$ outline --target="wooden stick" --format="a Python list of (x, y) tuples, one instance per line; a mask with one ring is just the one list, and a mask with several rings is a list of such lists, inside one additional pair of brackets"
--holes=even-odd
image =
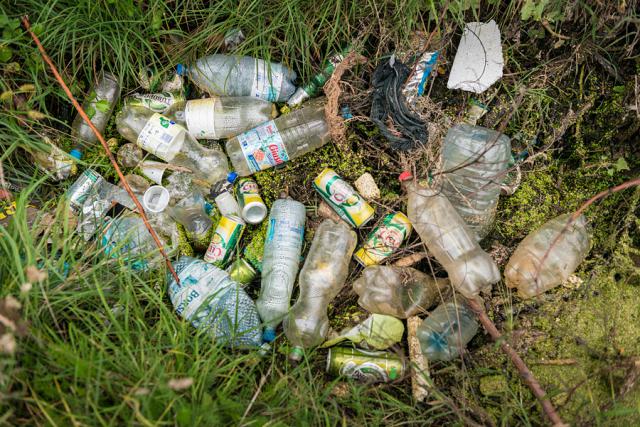
[(75, 98), (59, 73), (55, 65), (46, 52), (39, 39), (32, 31), (29, 20), (27, 16), (23, 16), (22, 21), (24, 27), (34, 41), (44, 60), (49, 66), (52, 73), (76, 109), (83, 119), (92, 130), (102, 145), (111, 163), (115, 169), (125, 189), (134, 202), (139, 212), (148, 231), (149, 231), (166, 263), (172, 275), (178, 284), (180, 284), (180, 280), (169, 259), (158, 236), (149, 222), (142, 205), (132, 190), (119, 167), (107, 143), (102, 135), (91, 121), (82, 107)]
[(475, 313), (483, 327), (490, 335), (495, 342), (499, 343), (503, 352), (507, 354), (516, 368), (519, 372), (524, 382), (527, 384), (541, 404), (545, 413), (552, 422), (554, 426), (558, 427), (566, 425), (559, 416), (550, 400), (547, 398), (546, 393), (527, 366), (517, 353), (504, 338), (495, 325), (488, 317), (483, 307), (475, 300), (468, 299), (467, 304)]
[(407, 319), (407, 336), (410, 360), (412, 365), (411, 370), (412, 393), (413, 397), (416, 402), (421, 402), (425, 401), (429, 394), (429, 384), (427, 380), (429, 376), (428, 362), (424, 357), (422, 353), (420, 343), (417, 337), (417, 329), (423, 320), (417, 316), (412, 316)]

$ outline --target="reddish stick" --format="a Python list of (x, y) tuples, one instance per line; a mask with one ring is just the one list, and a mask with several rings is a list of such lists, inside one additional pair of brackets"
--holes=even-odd
[(565, 426), (550, 400), (546, 397), (546, 393), (527, 366), (517, 353), (504, 338), (495, 325), (489, 318), (481, 305), (475, 300), (468, 299), (467, 304), (473, 310), (486, 331), (490, 334), (492, 338), (495, 342), (499, 343), (504, 353), (508, 355), (520, 374), (524, 382), (527, 384), (541, 404), (545, 413), (552, 422), (554, 426)]
[(22, 22), (26, 30), (34, 41), (44, 60), (49, 66), (54, 76), (82, 118), (92, 130), (102, 145), (109, 159), (116, 171), (127, 192), (134, 202), (142, 218), (145, 225), (155, 242), (161, 254), (165, 260), (167, 266), (177, 283), (180, 284), (180, 280), (169, 259), (158, 236), (149, 222), (143, 207), (126, 180), (104, 138), (91, 121), (81, 106), (77, 101), (62, 78), (53, 62), (47, 54), (38, 37), (33, 33), (27, 16), (23, 16)]

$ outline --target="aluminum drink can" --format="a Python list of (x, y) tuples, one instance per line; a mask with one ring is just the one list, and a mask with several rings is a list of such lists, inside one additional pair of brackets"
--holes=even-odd
[(380, 351), (369, 351), (348, 347), (334, 347), (329, 349), (326, 368), (327, 372), (333, 375), (345, 376), (366, 382), (391, 382), (405, 375), (406, 365), (403, 359), (395, 354), (390, 352)]
[(223, 267), (227, 264), (233, 253), (233, 251), (237, 245), (246, 225), (242, 219), (236, 216), (222, 216), (219, 221), (214, 232), (209, 246), (204, 256), (204, 260), (219, 267)]
[(372, 265), (378, 264), (395, 252), (412, 232), (412, 226), (406, 215), (400, 212), (388, 213), (383, 219), (382, 223), (373, 229), (366, 239), (362, 246), (355, 252), (354, 257), (359, 263), (365, 267)]
[(237, 258), (229, 267), (227, 271), (232, 279), (241, 285), (247, 285), (251, 283), (257, 276), (257, 272), (251, 265), (248, 261), (243, 258)]
[(179, 91), (174, 92), (168, 92), (149, 94), (141, 94), (137, 93), (133, 95), (131, 99), (128, 100), (127, 104), (133, 106), (141, 106), (157, 113), (164, 114), (175, 108), (180, 104), (185, 104), (185, 96)]
[(268, 211), (266, 206), (259, 193), (258, 185), (253, 179), (247, 178), (239, 178), (236, 183), (236, 195), (242, 217), (247, 223), (256, 224), (262, 222), (267, 215)]
[(354, 189), (330, 168), (325, 168), (314, 181), (313, 185), (320, 195), (337, 213), (341, 218), (354, 227), (359, 228), (373, 218), (375, 211)]
[(83, 172), (69, 188), (67, 192), (67, 197), (69, 201), (70, 207), (73, 212), (77, 213), (81, 210), (84, 203), (87, 198), (93, 191), (96, 186), (103, 180), (102, 176), (92, 169), (85, 169)]

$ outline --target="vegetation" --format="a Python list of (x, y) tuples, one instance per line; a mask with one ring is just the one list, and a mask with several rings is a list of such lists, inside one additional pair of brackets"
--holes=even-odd
[[(286, 363), (287, 340), (280, 336), (269, 356), (223, 349), (176, 316), (166, 295), (164, 271), (141, 274), (119, 260), (104, 256), (95, 242), (88, 243), (74, 233), (61, 196), (74, 179), (54, 183), (36, 167), (28, 153), (48, 149), (42, 138), (51, 137), (64, 149), (70, 149), (69, 125), (76, 114), (18, 21), (25, 13), (75, 96), (82, 100), (100, 69), (119, 75), (125, 94), (156, 89), (176, 65), (216, 51), (228, 29), (241, 28), (246, 37), (238, 52), (286, 63), (299, 74), (298, 82), (307, 80), (331, 53), (351, 41), (369, 61), (345, 74), (342, 98), (356, 117), (348, 123), (346, 147), (331, 144), (282, 168), (255, 175), (268, 205), (284, 190), (308, 206), (311, 237), (319, 200), (309, 183), (327, 165), (352, 182), (363, 172), (372, 173), (384, 196), (376, 208), (379, 215), (391, 209), (405, 209), (396, 176), (412, 164), (422, 179), (437, 174), (439, 144), (448, 127), (461, 117), (471, 95), (446, 89), (446, 81), (464, 22), (495, 19), (501, 29), (505, 61), (505, 77), (478, 98), (492, 109), (479, 123), (510, 135), (523, 179), (513, 196), (502, 196), (493, 233), (482, 244), (503, 266), (520, 239), (555, 215), (577, 209), (589, 196), (639, 175), (640, 7), (636, 0), (615, 2), (540, 0), (504, 2), (496, 0), (360, 1), (137, 1), (0, 0), (0, 161), (4, 188), (16, 195), (17, 211), (8, 227), (0, 226), (0, 425), (316, 425), (420, 425), (437, 424), (540, 425), (546, 422), (539, 406), (499, 348), (480, 332), (461, 360), (431, 366), (433, 390), (427, 404), (413, 402), (408, 378), (393, 384), (365, 385), (324, 374), (325, 351), (310, 352), (299, 367)], [(592, 251), (571, 282), (536, 299), (522, 302), (500, 283), (485, 301), (491, 316), (539, 378), (566, 421), (576, 424), (633, 425), (640, 424), (639, 359), (640, 250), (639, 189), (614, 194), (587, 210), (594, 237)], [(441, 50), (441, 62), (417, 108), (429, 125), (430, 137), (425, 147), (409, 155), (393, 152), (367, 118), (369, 110), (369, 81), (374, 67), (392, 52), (407, 63), (424, 48)], [(363, 316), (349, 282), (330, 308), (335, 329), (352, 323)], [(117, 178), (99, 146), (88, 154), (78, 168), (92, 166), (114, 183)], [(253, 255), (260, 249), (265, 227), (248, 228), (243, 239)], [(30, 227), (26, 214), (29, 202), (51, 215), (51, 219)], [(421, 250), (419, 239), (414, 235), (399, 257)], [(123, 142), (111, 121), (104, 136)], [(427, 272), (430, 264), (424, 260), (416, 267)], [(354, 263), (349, 281), (360, 275)], [(371, 227), (358, 231), (364, 238)]]

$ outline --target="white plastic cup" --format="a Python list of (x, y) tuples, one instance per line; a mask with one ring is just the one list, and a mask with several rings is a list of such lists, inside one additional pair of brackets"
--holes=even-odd
[(155, 213), (163, 212), (168, 205), (170, 200), (170, 193), (165, 187), (158, 185), (153, 186), (149, 187), (143, 196), (143, 203), (145, 210)]

